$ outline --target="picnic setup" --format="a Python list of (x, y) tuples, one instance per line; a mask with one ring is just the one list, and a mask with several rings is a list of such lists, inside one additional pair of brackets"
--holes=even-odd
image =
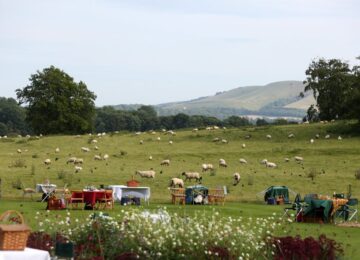
[(50, 182), (36, 184), (35, 192), (42, 194), (39, 200), (41, 202), (47, 202), (46, 209), (50, 210), (73, 209), (102, 210), (109, 209), (113, 209), (115, 203), (119, 203), (121, 205), (130, 205), (128, 204), (140, 205), (142, 199), (145, 204), (149, 205), (150, 194), (150, 187), (139, 187), (139, 182), (133, 179), (127, 182), (127, 185), (110, 185), (106, 186), (102, 185), (98, 188), (94, 186), (87, 186), (82, 189), (76, 190), (69, 189), (66, 184), (63, 188), (58, 188), (57, 185), (49, 183)]
[[(354, 220), (358, 220), (358, 198), (351, 198), (350, 190), (346, 196), (344, 193), (334, 193), (332, 196), (313, 193), (314, 194), (305, 194), (302, 200), (300, 194), (293, 191), (286, 186), (270, 186), (270, 187), (256, 195), (264, 195), (264, 201), (269, 205), (291, 205), (284, 208), (284, 217), (290, 217), (294, 216), (294, 221), (306, 223), (334, 223), (345, 222)], [(294, 196), (293, 204), (290, 201), (290, 195)]]

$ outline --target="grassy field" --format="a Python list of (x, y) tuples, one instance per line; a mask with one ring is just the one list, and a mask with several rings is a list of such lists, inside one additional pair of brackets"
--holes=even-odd
[[(180, 177), (183, 171), (201, 171), (201, 163), (211, 163), (216, 167), (213, 173), (203, 173), (203, 185), (209, 187), (228, 186), (229, 192), (225, 206), (217, 207), (221, 214), (228, 215), (260, 216), (283, 211), (282, 207), (263, 206), (261, 197), (257, 198), (256, 194), (272, 185), (286, 185), (300, 194), (314, 193), (330, 195), (335, 193), (346, 193), (350, 184), (353, 197), (360, 197), (360, 180), (356, 180), (354, 176), (355, 170), (360, 169), (360, 137), (345, 135), (344, 121), (328, 124), (292, 125), (219, 130), (210, 131), (202, 130), (195, 132), (188, 130), (178, 131), (175, 137), (159, 132), (155, 134), (145, 133), (138, 135), (131, 133), (108, 134), (101, 137), (85, 135), (81, 136), (43, 136), (38, 139), (21, 137), (0, 139), (0, 171), (2, 200), (0, 204), (1, 211), (8, 209), (20, 209), (33, 226), (31, 218), (35, 211), (44, 210), (45, 204), (36, 202), (22, 201), (22, 192), (18, 187), (35, 187), (35, 183), (42, 183), (47, 179), (61, 187), (66, 183), (70, 189), (80, 189), (89, 185), (98, 185), (124, 184), (131, 179), (136, 170), (144, 170), (152, 168), (156, 171), (156, 179), (142, 179), (138, 176), (134, 177), (141, 182), (140, 186), (149, 186), (151, 190), (150, 208), (155, 208), (160, 205), (167, 205), (169, 210), (191, 214), (196, 210), (204, 211), (211, 210), (210, 206), (189, 206), (183, 207), (170, 205), (170, 196), (167, 188), (172, 177)], [(350, 245), (347, 249), (348, 254), (360, 258), (360, 254), (354, 251), (359, 241), (359, 229), (336, 227), (332, 225), (300, 224), (293, 224), (288, 228), (292, 234), (315, 235), (322, 232)], [(84, 158), (83, 171), (75, 173), (74, 164), (66, 164), (67, 159), (72, 156)], [(259, 162), (265, 158), (279, 166), (274, 169), (267, 168)], [(241, 176), (240, 184), (234, 187), (232, 176), (233, 172), (239, 172)], [(111, 157), (106, 161), (95, 161), (93, 156), (107, 154)], [(218, 162), (221, 157), (228, 163), (228, 168), (218, 168)], [(160, 166), (160, 162), (165, 159), (171, 159), (171, 166)], [(294, 161), (294, 156), (301, 156), (305, 159), (302, 165)], [(228, 144), (213, 142), (216, 137), (228, 140)], [(239, 158), (245, 158), (248, 162), (247, 166), (239, 163)], [(92, 150), (87, 153), (81, 152), (81, 147), (88, 147)], [(43, 163), (48, 158), (52, 160), (51, 166), (47, 166)], [(72, 214), (89, 214), (74, 210)], [(308, 177), (309, 173), (316, 173), (313, 179)], [(291, 139), (287, 138), (291, 132), (296, 136)], [(60, 153), (55, 153), (55, 147), (60, 147)], [(285, 157), (290, 158), (290, 162), (284, 162)], [(251, 135), (251, 139), (245, 139), (245, 135)], [(271, 135), (272, 139), (266, 139), (267, 134)], [(314, 144), (309, 143), (311, 138), (315, 140)], [(97, 143), (91, 143), (91, 139), (96, 139)], [(323, 138), (330, 133), (330, 139)], [(316, 134), (320, 135), (320, 139), (315, 139)], [(96, 144), (100, 150), (94, 150)], [(341, 134), (342, 140), (336, 139)], [(119, 211), (119, 205), (114, 213)], [(168, 144), (171, 139), (173, 144)], [(153, 159), (149, 160), (150, 154)]]

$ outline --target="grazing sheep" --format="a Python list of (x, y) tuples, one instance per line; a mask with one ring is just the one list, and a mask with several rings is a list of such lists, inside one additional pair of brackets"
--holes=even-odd
[(221, 167), (225, 167), (226, 169), (227, 165), (227, 164), (225, 160), (223, 159), (219, 159), (219, 166)]
[(154, 159), (153, 158), (150, 154), (149, 159), (150, 160)]
[(218, 130), (220, 128), (217, 126), (213, 126), (214, 131), (215, 130)]
[(173, 141), (170, 140), (169, 143), (171, 146), (173, 143)]
[(84, 161), (83, 158), (74, 158), (76, 159), (72, 162), (75, 164), (83, 164)]
[(325, 139), (329, 139), (330, 137), (329, 133), (328, 135), (325, 136)]
[(138, 142), (142, 145), (144, 143), (143, 140), (141, 140)]
[(269, 135), (266, 135), (267, 140), (268, 139), (271, 139), (272, 137), (272, 136), (268, 134)]
[(22, 152), (22, 150), (21, 149), (17, 149), (17, 153), (21, 154)]
[(215, 142), (219, 142), (220, 140), (220, 138), (216, 137), (215, 139), (214, 137), (212, 141)]
[(338, 140), (342, 140), (342, 137), (340, 136), (338, 136)]
[(243, 148), (247, 147), (246, 146), (243, 142), (242, 147)]
[(180, 188), (184, 188), (184, 181), (182, 179), (178, 178), (172, 178), (170, 182), (170, 187), (174, 187), (179, 186)]
[(289, 162), (291, 160), (288, 158), (284, 158), (285, 163), (286, 162)]
[(314, 143), (314, 139), (310, 139), (310, 143), (313, 144)]
[(81, 151), (86, 152), (90, 152), (90, 148), (86, 147), (81, 147)]
[(315, 136), (316, 139), (319, 139), (320, 137), (319, 133), (318, 135), (317, 133)]
[(274, 163), (272, 162), (268, 162), (267, 160), (266, 165), (266, 167), (273, 168), (277, 167), (278, 166)]
[(199, 182), (201, 182), (202, 178), (198, 172), (184, 172), (183, 171), (182, 176), (185, 176), (185, 181), (188, 180), (194, 179)]
[(288, 138), (294, 138), (296, 136), (292, 133), (288, 135)]
[(244, 158), (240, 158), (239, 160), (241, 164), (247, 164), (247, 162)]
[(228, 142), (226, 139), (222, 139), (221, 142), (225, 144), (229, 143)]
[(294, 158), (296, 162), (303, 162), (304, 159), (302, 158), (304, 157), (296, 156)]
[(60, 152), (60, 148), (58, 146), (55, 150), (55, 153), (59, 153)]
[(253, 136), (250, 135), (247, 135), (246, 134), (245, 139), (249, 139)]
[(207, 127), (204, 129), (208, 130), (212, 130), (212, 128), (211, 127)]
[(159, 137), (157, 137), (157, 140), (160, 141), (162, 139)]
[(66, 163), (68, 164), (69, 163), (73, 163), (78, 159), (75, 157), (70, 157), (67, 161)]
[(155, 171), (151, 170), (143, 171), (137, 170), (135, 173), (135, 175), (139, 175), (143, 178), (155, 178), (155, 173), (156, 175)]
[(101, 156), (99, 155), (94, 155), (94, 160), (102, 160)]
[(103, 157), (103, 160), (108, 160), (109, 159), (109, 155), (107, 154), (106, 153)]
[(44, 162), (45, 165), (50, 165), (51, 164), (51, 160), (49, 159), (45, 159)]
[(76, 166), (74, 167), (75, 169), (75, 173), (79, 173), (77, 172), (82, 171), (83, 168), (80, 166)]
[(263, 164), (265, 164), (269, 161), (267, 159), (263, 159), (260, 163)]
[(95, 151), (96, 150), (99, 150), (99, 147), (98, 146), (94, 146)]
[(169, 166), (170, 164), (170, 160), (168, 159), (161, 161), (160, 165), (163, 166)]
[(94, 139), (90, 142), (94, 144), (97, 143), (99, 142), (95, 139)]
[(155, 131), (151, 131), (151, 134), (154, 135), (157, 133)]
[(238, 174), (237, 172), (233, 174), (234, 182), (234, 184), (232, 185), (236, 186), (240, 181), (240, 177), (241, 179), (239, 172)]
[(227, 128), (225, 126), (221, 129), (226, 130)]
[(136, 132), (135, 135), (141, 135), (141, 132)]
[(191, 131), (193, 132), (197, 132), (198, 130), (198, 128), (195, 128)]
[(213, 165), (211, 164), (202, 164), (202, 171), (204, 172), (205, 171), (206, 172), (208, 170), (212, 170), (213, 169)]

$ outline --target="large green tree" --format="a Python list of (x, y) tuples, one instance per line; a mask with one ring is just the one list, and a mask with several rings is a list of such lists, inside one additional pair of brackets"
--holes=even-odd
[(353, 93), (352, 82), (353, 84), (354, 75), (348, 63), (335, 59), (326, 60), (321, 58), (321, 59), (312, 61), (309, 67), (306, 71), (306, 79), (303, 84), (306, 84), (304, 91), (308, 91), (312, 90), (315, 99), (317, 103), (317, 107), (319, 108), (319, 117), (323, 120), (328, 120), (338, 118), (346, 118), (350, 113), (348, 103), (349, 98)]
[(19, 103), (27, 105), (26, 119), (32, 127), (36, 133), (53, 134), (61, 133), (65, 134), (84, 133), (92, 130), (95, 111), (95, 103), (96, 95), (92, 92), (88, 90), (84, 82), (80, 81), (79, 83), (74, 82), (73, 78), (58, 68), (51, 66), (30, 76), (30, 84), (22, 89), (17, 89), (16, 92)]

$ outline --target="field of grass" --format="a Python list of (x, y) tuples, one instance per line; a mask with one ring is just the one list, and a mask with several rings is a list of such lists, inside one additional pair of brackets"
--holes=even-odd
[[(315, 193), (329, 195), (335, 193), (346, 193), (350, 184), (353, 197), (360, 197), (360, 180), (356, 180), (354, 176), (355, 171), (360, 168), (360, 138), (341, 133), (345, 122), (328, 124), (292, 125), (282, 126), (252, 127), (210, 131), (202, 130), (195, 132), (188, 130), (178, 131), (175, 137), (159, 132), (155, 134), (145, 133), (138, 135), (131, 133), (108, 134), (101, 137), (85, 135), (81, 136), (43, 136), (38, 139), (21, 137), (0, 139), (0, 170), (2, 200), (0, 204), (1, 211), (8, 209), (17, 209), (23, 212), (30, 224), (34, 225), (31, 219), (36, 211), (44, 210), (45, 204), (36, 202), (22, 201), (22, 191), (16, 188), (21, 186), (34, 188), (36, 183), (42, 183), (47, 179), (61, 187), (66, 183), (70, 189), (80, 189), (89, 185), (98, 185), (124, 184), (131, 179), (136, 170), (144, 170), (152, 168), (156, 171), (156, 179), (142, 179), (138, 176), (133, 176), (141, 182), (140, 186), (149, 186), (151, 190), (150, 209), (155, 208), (160, 205), (166, 205), (169, 210), (190, 214), (194, 211), (211, 211), (211, 206), (188, 206), (184, 207), (170, 205), (170, 196), (167, 188), (172, 177), (180, 177), (183, 171), (201, 171), (201, 163), (212, 163), (215, 167), (215, 172), (202, 174), (203, 178), (202, 184), (208, 187), (228, 186), (229, 192), (225, 206), (216, 207), (222, 215), (262, 216), (275, 212), (282, 213), (282, 207), (263, 206), (261, 197), (257, 198), (256, 194), (272, 185), (286, 185), (300, 194)], [(347, 252), (360, 258), (360, 253), (354, 251), (359, 241), (360, 229), (336, 227), (332, 225), (300, 224), (293, 224), (288, 228), (292, 234), (313, 235), (324, 233), (348, 245)], [(84, 158), (83, 171), (75, 173), (74, 164), (66, 164), (67, 159), (72, 156)], [(274, 169), (267, 168), (259, 162), (265, 158), (279, 166)], [(233, 186), (233, 172), (239, 172), (241, 176), (240, 184)], [(95, 154), (103, 155), (107, 154), (111, 157), (106, 161), (94, 161)], [(221, 157), (227, 161), (228, 168), (218, 168), (218, 161)], [(162, 159), (171, 159), (171, 166), (159, 166)], [(218, 143), (211, 141), (217, 137), (228, 140), (228, 144)], [(304, 164), (299, 164), (294, 161), (293, 156), (303, 156)], [(241, 157), (248, 161), (248, 165), (242, 165), (238, 162)], [(81, 147), (88, 147), (92, 150), (88, 153), (81, 152)], [(48, 158), (52, 160), (51, 166), (47, 166), (43, 163)], [(89, 214), (83, 211), (72, 211), (72, 214)], [(309, 172), (316, 173), (313, 179), (308, 177)], [(288, 139), (290, 133), (294, 134), (296, 138)], [(55, 153), (55, 147), (60, 147), (60, 153)], [(271, 140), (266, 139), (267, 134), (273, 135)], [(312, 138), (316, 140), (313, 145), (308, 141)], [(330, 134), (330, 139), (324, 139), (325, 134)], [(91, 143), (91, 139), (97, 139), (97, 144)], [(290, 162), (284, 162), (285, 157), (290, 158)], [(245, 139), (245, 135), (251, 135), (251, 139)], [(337, 139), (339, 132), (343, 140)], [(314, 138), (316, 134), (320, 135), (319, 139)], [(119, 205), (113, 214), (119, 211)], [(93, 149), (96, 144), (99, 150)], [(138, 143), (143, 139), (143, 144)], [(168, 144), (171, 139), (173, 144)], [(16, 152), (21, 148), (21, 153)], [(149, 160), (150, 154), (153, 159)]]

